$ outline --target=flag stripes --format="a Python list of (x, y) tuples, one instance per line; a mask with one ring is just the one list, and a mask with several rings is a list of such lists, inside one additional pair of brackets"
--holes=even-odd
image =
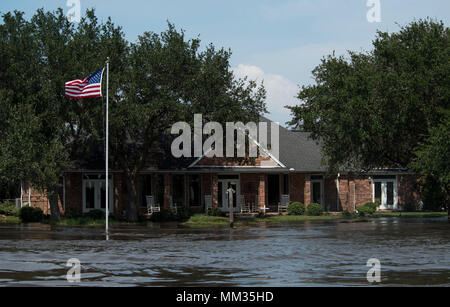
[(102, 77), (104, 69), (102, 69), (81, 80), (79, 79), (71, 81), (65, 83), (65, 93), (66, 97), (77, 99), (91, 98), (102, 97), (101, 89), (102, 81)]

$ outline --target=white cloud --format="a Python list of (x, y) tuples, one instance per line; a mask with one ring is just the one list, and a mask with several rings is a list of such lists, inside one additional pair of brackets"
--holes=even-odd
[(283, 125), (290, 120), (290, 111), (284, 107), (287, 105), (295, 105), (299, 103), (298, 99), (294, 98), (297, 96), (299, 89), (295, 83), (283, 76), (264, 72), (260, 67), (251, 65), (240, 64), (235, 68), (233, 69), (235, 76), (239, 78), (243, 78), (247, 76), (250, 79), (259, 82), (263, 81), (267, 92), (267, 100), (266, 100), (269, 113), (268, 117), (272, 120), (278, 122)]

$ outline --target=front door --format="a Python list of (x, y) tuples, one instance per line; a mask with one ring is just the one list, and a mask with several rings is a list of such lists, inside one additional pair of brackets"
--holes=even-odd
[[(105, 180), (94, 180), (91, 179), (83, 181), (83, 212), (88, 212), (95, 209), (100, 210), (106, 210), (106, 197), (105, 193), (106, 189), (106, 185)], [(109, 212), (112, 213), (113, 211), (113, 191), (112, 180), (109, 180)]]
[(238, 199), (238, 195), (240, 195), (240, 189), (239, 180), (233, 179), (227, 179), (225, 180), (219, 180), (218, 185), (218, 203), (219, 207), (222, 211), (227, 212), (229, 211), (229, 202), (227, 190), (228, 190), (230, 186), (235, 192), (233, 195), (233, 203), (234, 211), (238, 211), (239, 209), (239, 204), (237, 203)]
[(321, 180), (317, 180), (319, 181), (311, 181), (311, 202), (314, 203), (319, 204), (323, 206), (324, 205), (323, 196), (323, 181)]
[(382, 180), (374, 180), (374, 202), (378, 200), (380, 203), (380, 210), (397, 210), (398, 206), (397, 187), (396, 180), (388, 179)]

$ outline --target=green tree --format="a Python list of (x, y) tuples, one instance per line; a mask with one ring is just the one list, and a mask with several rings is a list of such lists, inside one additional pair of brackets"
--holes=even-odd
[[(124, 39), (120, 28), (115, 26), (110, 20), (103, 24), (99, 24), (93, 10), (87, 10), (86, 15), (76, 27), (66, 19), (61, 8), (55, 12), (37, 11), (30, 21), (25, 20), (21, 12), (7, 13), (3, 15), (3, 22), (0, 26), (1, 69), (0, 76), (0, 101), (3, 110), (0, 128), (2, 135), (0, 142), (0, 178), (6, 181), (31, 181), (33, 187), (46, 192), (49, 197), (52, 217), (57, 220), (60, 214), (57, 201), (62, 172), (71, 167), (79, 167), (79, 162), (93, 155), (93, 147), (104, 139), (104, 105), (100, 99), (79, 101), (71, 100), (64, 96), (64, 82), (87, 75), (100, 68), (108, 55), (113, 56), (116, 70), (123, 69), (128, 53), (128, 44)], [(111, 89), (117, 92), (121, 78), (117, 77), (111, 84)]]
[[(434, 209), (438, 209), (446, 203), (448, 207), (450, 196), (450, 117), (448, 111), (443, 114), (441, 123), (431, 128), (427, 140), (416, 149), (415, 153), (416, 157), (410, 165), (422, 178), (427, 184), (424, 191), (425, 196), (431, 195), (425, 198), (424, 202), (426, 207)], [(436, 187), (441, 187), (441, 189), (436, 189)]]
[(45, 80), (39, 73), (42, 56), (39, 52), (39, 43), (35, 38), (32, 24), (24, 19), (23, 13), (15, 12), (3, 15), (3, 23), (0, 27), (0, 51), (2, 64), (0, 70), (0, 103), (3, 112), (0, 127), (2, 137), (0, 141), (0, 178), (9, 182), (15, 182), (32, 181), (35, 187), (48, 192), (52, 209), (52, 217), (59, 218), (58, 211), (55, 206), (56, 188), (60, 177), (52, 170), (64, 167), (66, 158), (63, 147), (58, 141), (56, 135), (52, 133), (52, 129), (46, 129), (46, 121), (53, 121), (44, 103), (46, 97), (43, 89)]
[[(325, 161), (332, 171), (342, 168), (357, 170), (368, 170), (379, 166), (408, 168), (414, 160), (422, 164), (422, 159), (416, 160), (417, 155), (422, 156), (421, 149), (423, 144), (442, 146), (439, 142), (433, 140), (432, 134), (437, 133), (434, 127), (439, 127), (442, 120), (439, 110), (448, 110), (450, 97), (450, 30), (443, 23), (430, 20), (420, 20), (401, 28), (398, 33), (379, 32), (373, 43), (374, 51), (363, 53), (349, 52), (347, 57), (331, 55), (324, 58), (322, 63), (312, 71), (317, 84), (310, 86), (303, 86), (298, 97), (304, 103), (290, 108), (293, 118), (289, 124), (313, 133), (313, 138), (322, 141)], [(419, 167), (414, 168), (425, 176), (429, 175), (430, 168)], [(448, 168), (443, 167), (438, 172), (448, 174)], [(443, 128), (435, 128), (443, 133)], [(439, 168), (444, 165), (434, 165)]]
[(0, 101), (2, 112), (0, 116), (0, 178), (7, 181), (31, 181), (34, 187), (47, 192), (50, 198), (52, 217), (58, 219), (57, 193), (62, 173), (69, 168), (81, 168), (86, 160), (91, 157), (102, 159), (105, 139), (104, 99), (71, 100), (64, 96), (64, 82), (85, 76), (101, 68), (107, 57), (111, 57), (110, 86), (111, 167), (125, 171), (127, 189), (130, 200), (127, 207), (129, 221), (137, 221), (137, 191), (139, 173), (147, 163), (158, 159), (162, 145), (160, 139), (176, 121), (192, 121), (194, 113), (202, 113), (205, 120), (224, 121), (257, 119), (258, 115), (265, 111), (265, 89), (252, 81), (235, 79), (228, 63), (232, 52), (209, 45), (201, 52), (199, 39), (186, 40), (183, 31), (178, 31), (170, 23), (167, 31), (160, 34), (145, 32), (135, 44), (129, 44), (125, 39), (121, 28), (114, 25), (110, 19), (103, 23), (99, 23), (94, 11), (89, 9), (77, 26), (67, 21), (62, 10), (54, 12), (37, 11), (30, 21), (25, 20), (22, 12), (6, 13), (0, 26)]
[(202, 113), (205, 120), (224, 122), (228, 120), (243, 120), (256, 119), (265, 109), (265, 91), (263, 87), (258, 87), (255, 82), (235, 79), (229, 64), (231, 53), (222, 49), (216, 50), (214, 46), (209, 44), (204, 51), (199, 51), (200, 39), (186, 39), (183, 30), (179, 31), (169, 22), (168, 30), (160, 34), (147, 32), (140, 36), (138, 42), (131, 45), (128, 67), (125, 73), (129, 81), (125, 84), (122, 97), (113, 103), (111, 119), (112, 136), (111, 143), (115, 162), (119, 168), (125, 172), (127, 190), (129, 198), (126, 217), (131, 221), (137, 221), (137, 190), (140, 171), (150, 162), (156, 163), (161, 156), (159, 152), (163, 146), (160, 141), (162, 135), (167, 134), (174, 123), (181, 121), (192, 122), (194, 113)]

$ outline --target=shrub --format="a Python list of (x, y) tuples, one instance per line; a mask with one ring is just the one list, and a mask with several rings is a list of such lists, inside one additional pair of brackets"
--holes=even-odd
[(307, 211), (308, 215), (313, 216), (321, 216), (323, 214), (324, 210), (321, 204), (312, 203), (307, 207)]
[(287, 211), (289, 215), (297, 215), (297, 216), (306, 214), (305, 213), (305, 206), (303, 203), (297, 202), (293, 202), (289, 203)]
[(43, 218), (43, 211), (39, 208), (30, 207), (26, 206), (28, 207), (24, 207), (19, 210), (19, 216), (23, 223), (34, 223), (41, 222)]
[(374, 214), (376, 210), (373, 209), (373, 207), (363, 205), (365, 206), (362, 206), (358, 207), (358, 215), (362, 217), (367, 216)]
[(374, 204), (375, 202), (376, 208), (377, 210), (381, 205), (381, 199), (380, 198), (376, 198)]
[(376, 212), (378, 207), (376, 203), (368, 202), (369, 203), (365, 203), (363, 206), (370, 209), (372, 212), (372, 214)]
[(85, 214), (85, 217), (95, 220), (105, 219), (105, 212), (101, 211), (103, 210), (94, 209), (96, 210), (92, 210)]
[(445, 197), (444, 193), (440, 187), (439, 183), (434, 179), (434, 178), (430, 177), (426, 179), (426, 182), (423, 188), (422, 196), (423, 204), (424, 204), (423, 209), (425, 211), (441, 211), (444, 206), (445, 208)]
[(177, 214), (175, 217), (177, 220), (182, 221), (189, 220), (192, 215), (193, 217), (193, 212), (191, 208), (190, 208), (183, 207), (178, 209)]
[(226, 216), (226, 213), (219, 209), (220, 208), (214, 207), (213, 208), (209, 208), (208, 212), (207, 213), (208, 216), (211, 216), (222, 217)]
[(268, 217), (266, 213), (265, 215), (265, 213), (260, 211), (260, 212), (257, 213), (256, 217), (262, 219), (266, 218)]
[(1, 204), (0, 205), (0, 214), (8, 216), (16, 216), (16, 218), (19, 214), (19, 209), (15, 207), (15, 204), (11, 202), (6, 202)]
[(349, 218), (353, 216), (353, 214), (347, 210), (344, 210), (342, 213), (343, 216), (347, 218)]

